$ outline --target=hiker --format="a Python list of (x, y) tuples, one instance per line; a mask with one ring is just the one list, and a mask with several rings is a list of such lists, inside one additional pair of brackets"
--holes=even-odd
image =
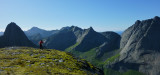
[(40, 49), (43, 49), (43, 45), (42, 47), (43, 42), (42, 39), (39, 43), (40, 47)]

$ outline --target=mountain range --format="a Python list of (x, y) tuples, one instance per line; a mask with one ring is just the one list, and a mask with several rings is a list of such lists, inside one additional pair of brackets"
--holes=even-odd
[(32, 28), (26, 31), (24, 31), (24, 32), (29, 39), (30, 40), (35, 44), (38, 45), (39, 40), (41, 40), (50, 36), (58, 32), (60, 30), (52, 30), (48, 31), (43, 29), (41, 29), (37, 27), (32, 27)]
[[(160, 30), (160, 17), (156, 16), (156, 17), (150, 19), (139, 21), (141, 20), (138, 20), (131, 26), (127, 29), (120, 35), (115, 32), (110, 31), (102, 32), (97, 32), (91, 27), (87, 29), (83, 29), (79, 27), (75, 26), (68, 27), (64, 27), (59, 30), (48, 31), (34, 27), (33, 28), (29, 30), (24, 32), (14, 23), (13, 22), (8, 25), (5, 31), (3, 36), (0, 37), (0, 47), (2, 48), (8, 46), (22, 46), (35, 47), (39, 40), (43, 39), (44, 43), (44, 46), (49, 49), (55, 49), (71, 53), (75, 56), (78, 57), (85, 59), (90, 62), (94, 65), (103, 70), (105, 75), (134, 75), (132, 74), (141, 75), (160, 75), (160, 69), (159, 71), (160, 64), (159, 60), (160, 56), (160, 34), (159, 36)], [(28, 38), (26, 36), (27, 34)]]
[(26, 31), (24, 31), (27, 36), (32, 36), (38, 34), (42, 35), (40, 36), (44, 38), (52, 35), (58, 32), (60, 30), (52, 30), (48, 31), (43, 29), (41, 29), (37, 27), (32, 27), (32, 28)]

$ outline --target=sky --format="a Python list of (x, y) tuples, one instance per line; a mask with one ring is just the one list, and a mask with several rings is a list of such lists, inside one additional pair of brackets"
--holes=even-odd
[(99, 32), (106, 31), (123, 31), (135, 23), (136, 20), (143, 20), (152, 18), (155, 16), (160, 16), (160, 0), (0, 0), (0, 31), (4, 31), (6, 27), (10, 22), (14, 22), (24, 30), (27, 30), (34, 26), (37, 27), (48, 30), (52, 30), (59, 29), (66, 26), (72, 26), (72, 25), (80, 27), (85, 29), (91, 27), (97, 31)]

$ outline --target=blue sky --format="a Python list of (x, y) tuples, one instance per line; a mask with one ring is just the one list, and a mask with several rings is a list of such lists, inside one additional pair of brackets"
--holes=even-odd
[(133, 25), (136, 20), (143, 20), (147, 19), (152, 18), (155, 16), (160, 16), (160, 0), (0, 0), (0, 31), (4, 31), (6, 26), (11, 22), (14, 22), (18, 24), (23, 30), (27, 30), (34, 26), (44, 29), (50, 30), (59, 29), (62, 27), (74, 25), (83, 28), (88, 28), (91, 26), (97, 31), (101, 32), (102, 31), (122, 31), (126, 29), (130, 26)]

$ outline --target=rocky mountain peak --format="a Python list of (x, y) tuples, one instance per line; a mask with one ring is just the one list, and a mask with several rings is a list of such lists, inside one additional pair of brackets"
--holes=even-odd
[(95, 30), (91, 27), (87, 30), (92, 31), (93, 31)]
[[(12, 23), (8, 24), (4, 33), (4, 36), (15, 35), (16, 34), (24, 34), (20, 27), (15, 24), (17, 23), (11, 22)], [(18, 32), (19, 33), (17, 33), (17, 32)], [(13, 33), (14, 33), (15, 34), (13, 34)]]
[(33, 27), (29, 30), (37, 30), (41, 28), (35, 27)]
[(73, 31), (77, 31), (78, 30), (82, 31), (82, 29), (76, 26), (71, 26), (71, 28)]
[(4, 42), (3, 43), (2, 47), (17, 46), (25, 46), (32, 47), (36, 47), (36, 45), (35, 45), (30, 41), (29, 40), (22, 30), (18, 25), (15, 24), (17, 23), (11, 22), (12, 23), (8, 24), (4, 33), (4, 34), (0, 40), (0, 41)]
[(156, 16), (155, 15), (154, 20), (160, 20), (160, 17)]
[(138, 20), (134, 23), (136, 24), (140, 24), (141, 22), (142, 21)]
[(87, 34), (93, 34), (97, 32), (95, 31), (93, 31), (95, 30), (91, 27), (87, 29), (84, 29), (84, 33)]
[(9, 26), (17, 26), (15, 22), (12, 22), (7, 25)]

